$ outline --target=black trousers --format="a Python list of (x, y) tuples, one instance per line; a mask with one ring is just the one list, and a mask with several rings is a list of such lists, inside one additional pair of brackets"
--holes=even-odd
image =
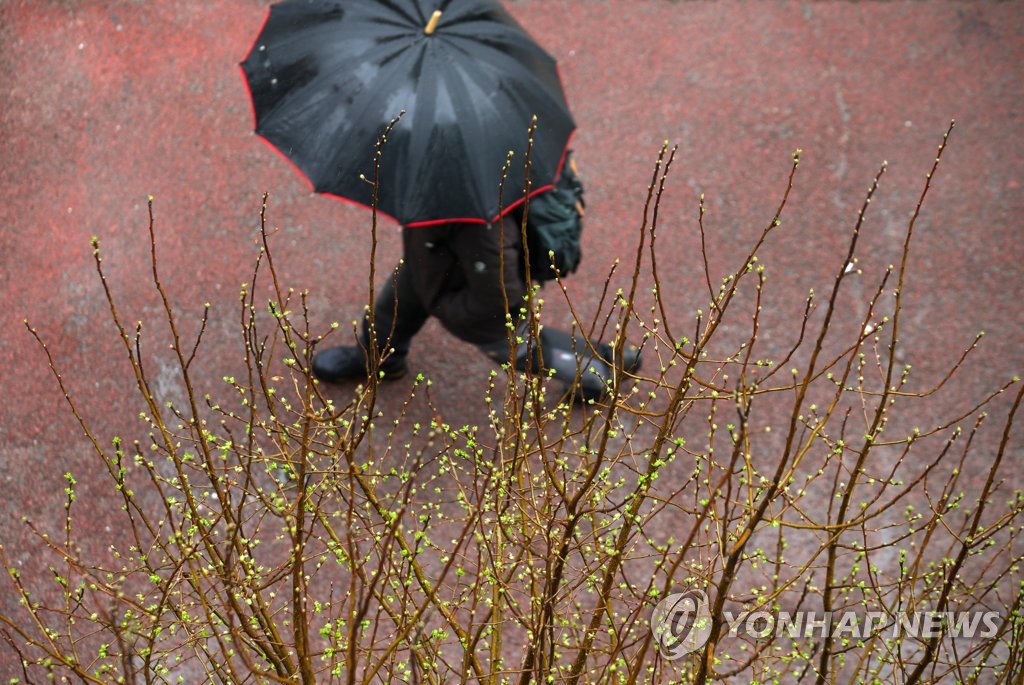
[[(516, 321), (526, 291), (522, 263), (522, 241), (518, 216), (513, 211), (500, 222), (490, 225), (456, 223), (402, 229), (403, 259), (389, 276), (376, 296), (373, 309), (375, 336), (379, 348), (394, 348), (396, 356), (408, 353), (412, 338), (433, 315), (453, 335), (469, 343), (487, 346), (507, 339), (506, 312), (511, 310)], [(364, 321), (364, 343), (370, 340), (368, 316)]]
[[(447, 330), (457, 337), (476, 346), (499, 364), (508, 358), (508, 330), (506, 312), (511, 312), (513, 326), (525, 325), (526, 319), (521, 310), (526, 289), (522, 259), (523, 253), (519, 220), (511, 215), (492, 227), (473, 224), (446, 224), (430, 227), (402, 228), (404, 258), (386, 280), (375, 298), (373, 324), (378, 350), (393, 349), (395, 358), (407, 356), (413, 338), (431, 316), (435, 316)], [(548, 368), (582, 399), (598, 399), (604, 395), (612, 372), (605, 360), (612, 358), (608, 346), (546, 326), (541, 331), (539, 345), (523, 343), (515, 351), (515, 367), (521, 370), (532, 368), (535, 373)], [(369, 320), (366, 316), (363, 328), (363, 343), (369, 345)]]

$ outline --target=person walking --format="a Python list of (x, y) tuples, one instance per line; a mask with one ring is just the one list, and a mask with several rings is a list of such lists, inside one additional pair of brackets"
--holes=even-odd
[[(368, 376), (372, 350), (384, 355), (379, 371), (389, 380), (405, 374), (412, 340), (428, 318), (435, 315), (446, 329), (501, 362), (508, 354), (507, 314), (520, 327), (519, 312), (528, 286), (522, 254), (547, 255), (547, 249), (525, 250), (520, 235), (521, 205), (531, 181), (541, 184), (560, 178), (574, 126), (555, 61), (496, 0), (285, 0), (274, 4), (241, 67), (253, 106), (254, 130), (300, 170), (315, 191), (362, 204), (394, 219), (401, 226), (404, 257), (375, 300), (372, 332), (368, 316), (357, 343), (317, 351), (312, 372), (326, 383)], [(636, 371), (640, 352), (628, 347), (616, 365), (612, 349), (544, 326), (535, 345), (516, 350), (516, 369), (553, 369), (585, 399), (601, 398), (616, 367)], [(529, 163), (509, 165), (510, 155)]]

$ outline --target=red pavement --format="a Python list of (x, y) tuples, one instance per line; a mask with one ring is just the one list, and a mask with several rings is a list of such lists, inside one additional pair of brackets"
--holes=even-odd
[[(573, 142), (589, 188), (585, 261), (571, 288), (587, 315), (612, 259), (631, 251), (652, 163), (663, 140), (680, 144), (662, 216), (662, 269), (671, 301), (683, 318), (703, 303), (695, 220), (698, 195), (705, 193), (713, 270), (732, 267), (775, 209), (795, 147), (805, 151), (782, 231), (761, 257), (770, 268), (773, 304), (800, 303), (810, 287), (824, 290), (870, 181), (884, 159), (890, 164), (868, 219), (861, 265), (876, 274), (892, 259), (944, 130), (954, 117), (957, 127), (918, 226), (903, 338), (924, 385), (952, 362), (979, 329), (987, 332), (984, 344), (936, 409), (962, 408), (1024, 367), (1023, 197), (1024, 6), (1019, 3), (684, 3), (650, 0), (519, 0), (508, 7), (556, 57), (580, 128)], [(96, 464), (22, 319), (36, 326), (101, 439), (138, 430), (130, 376), (110, 326), (92, 263), (89, 236), (100, 236), (111, 286), (122, 302), (125, 321), (146, 320), (159, 338), (158, 300), (149, 285), (146, 196), (154, 195), (162, 277), (191, 331), (205, 301), (213, 312), (201, 364), (212, 382), (240, 368), (241, 351), (235, 338), (237, 289), (250, 272), (261, 192), (269, 191), (277, 262), (288, 285), (308, 289), (315, 324), (357, 316), (366, 293), (367, 215), (355, 208), (308, 193), (306, 182), (251, 134), (251, 112), (237, 66), (262, 23), (268, 3), (251, 0), (89, 1), (0, 0), (0, 169), (2, 242), (0, 357), (7, 393), (0, 408), (0, 463), (3, 467), (0, 537), (18, 564), (35, 565), (16, 522), (22, 514), (46, 518), (61, 496), (63, 471), (73, 468), (88, 495)], [(436, 381), (435, 402), (460, 423), (478, 420), (487, 361), (431, 324), (418, 341), (413, 364)], [(152, 375), (168, 398), (182, 395), (166, 350), (153, 349)], [(382, 236), (382, 265), (398, 256), (397, 232), (388, 226)], [(1018, 465), (1016, 487), (1024, 486), (1019, 443), (1011, 455)]]

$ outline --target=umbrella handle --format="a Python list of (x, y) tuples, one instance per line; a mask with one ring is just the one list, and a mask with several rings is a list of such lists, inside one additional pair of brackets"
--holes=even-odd
[(432, 35), (435, 31), (439, 20), (442, 14), (442, 10), (435, 10), (429, 20), (424, 30), (426, 35)]

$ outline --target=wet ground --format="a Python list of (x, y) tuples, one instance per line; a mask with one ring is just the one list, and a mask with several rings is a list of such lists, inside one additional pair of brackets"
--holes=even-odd
[[(654, 161), (663, 140), (679, 146), (660, 216), (662, 289), (685, 320), (705, 299), (696, 221), (699, 195), (706, 197), (710, 268), (715, 275), (735, 266), (778, 205), (794, 149), (804, 152), (782, 230), (762, 253), (779, 311), (829, 283), (870, 182), (884, 160), (889, 164), (867, 221), (858, 263), (875, 275), (898, 256), (904, 229), (950, 120), (957, 124), (915, 232), (902, 339), (924, 386), (938, 379), (980, 330), (987, 332), (982, 345), (928, 411), (940, 415), (965, 408), (1024, 367), (1024, 193), (1024, 123), (1024, 10), (1019, 3), (696, 3), (655, 0), (523, 0), (507, 3), (514, 16), (556, 56), (579, 127), (573, 145), (587, 183), (588, 209), (584, 264), (569, 286), (580, 309), (589, 316), (613, 259), (631, 254)], [(0, 188), (0, 280), (0, 357), (7, 394), (0, 408), (0, 538), (13, 562), (28, 570), (40, 566), (16, 523), (23, 514), (45, 520), (60, 510), (64, 471), (74, 470), (86, 496), (101, 483), (90, 448), (22, 319), (37, 329), (89, 423), (102, 440), (137, 429), (131, 375), (111, 324), (93, 264), (90, 236), (100, 237), (108, 279), (126, 322), (147, 321), (159, 339), (160, 302), (150, 285), (147, 196), (154, 196), (161, 280), (191, 335), (206, 302), (211, 315), (197, 368), (215, 384), (242, 366), (236, 333), (238, 289), (251, 273), (261, 195), (269, 191), (275, 258), (285, 285), (308, 290), (314, 327), (357, 317), (367, 293), (367, 215), (359, 209), (311, 194), (304, 180), (251, 133), (252, 115), (238, 67), (265, 15), (267, 2), (214, 0), (176, 2), (0, 0)], [(418, 339), (411, 362), (435, 382), (434, 402), (445, 416), (459, 423), (477, 421), (488, 361), (431, 323)], [(153, 344), (150, 372), (162, 395), (177, 401), (184, 394), (169, 352)], [(398, 257), (398, 231), (384, 225), (379, 250), (383, 265)], [(1024, 485), (1019, 437), (1010, 452), (1017, 487)], [(0, 593), (5, 608), (12, 599), (6, 586)], [(86, 526), (104, 528), (102, 514)]]

